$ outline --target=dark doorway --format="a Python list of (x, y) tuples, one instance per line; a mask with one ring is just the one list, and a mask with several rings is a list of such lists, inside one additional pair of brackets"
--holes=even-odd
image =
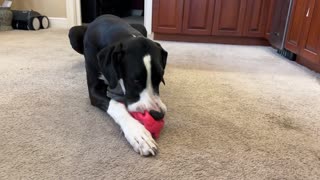
[(89, 23), (99, 16), (105, 14), (112, 14), (120, 17), (124, 19), (130, 23), (138, 23), (143, 24), (144, 8), (144, 0), (81, 0), (81, 4), (82, 22), (85, 23)]

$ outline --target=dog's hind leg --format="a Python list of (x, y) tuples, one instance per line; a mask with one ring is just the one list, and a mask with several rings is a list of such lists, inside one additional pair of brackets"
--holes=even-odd
[(68, 34), (70, 42), (71, 45), (74, 50), (81, 54), (84, 54), (84, 43), (83, 43), (85, 32), (86, 34), (87, 26), (74, 26), (69, 30), (69, 34)]
[(147, 31), (144, 25), (138, 24), (130, 24), (133, 28), (140, 32), (144, 37), (147, 37)]

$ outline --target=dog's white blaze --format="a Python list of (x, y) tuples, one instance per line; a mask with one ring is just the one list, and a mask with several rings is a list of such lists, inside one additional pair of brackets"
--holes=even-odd
[(163, 102), (161, 100), (159, 96), (155, 95), (154, 91), (153, 93), (153, 88), (151, 78), (151, 56), (148, 54), (144, 56), (143, 61), (146, 68), (147, 74), (146, 84), (146, 88), (140, 93), (140, 97), (139, 101), (128, 106), (128, 110), (131, 112), (138, 111), (142, 112), (146, 110), (149, 111), (151, 110), (162, 111), (166, 112), (167, 109)]
[(156, 104), (153, 104), (152, 97), (152, 92), (151, 73), (151, 59), (150, 55), (145, 55), (143, 59), (144, 64), (147, 72), (146, 87), (140, 94), (140, 97), (139, 101), (128, 106), (128, 110), (131, 111), (138, 111), (142, 112), (145, 110), (149, 110), (154, 109), (156, 108)]
[(150, 55), (146, 55), (143, 60), (144, 62), (144, 64), (146, 68), (147, 73), (147, 77), (146, 90), (147, 90), (149, 95), (153, 94), (152, 93), (152, 89), (151, 76), (151, 59)]
[(120, 85), (124, 94), (126, 93), (125, 87), (124, 84), (123, 79), (120, 79), (119, 82)]

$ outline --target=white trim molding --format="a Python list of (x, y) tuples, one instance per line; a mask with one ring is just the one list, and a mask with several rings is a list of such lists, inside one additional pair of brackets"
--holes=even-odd
[(81, 4), (80, 0), (66, 0), (66, 7), (67, 13), (66, 11), (68, 22), (68, 26), (69, 28), (73, 26), (80, 25), (82, 24), (81, 11)]
[(152, 32), (152, 0), (144, 0), (144, 26), (146, 27), (148, 34), (151, 34)]
[(68, 20), (67, 18), (53, 17), (49, 17), (50, 28), (68, 28)]

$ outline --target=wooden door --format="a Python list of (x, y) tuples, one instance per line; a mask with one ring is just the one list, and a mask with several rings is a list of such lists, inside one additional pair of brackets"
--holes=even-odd
[(264, 37), (265, 35), (266, 28), (268, 15), (268, 6), (270, 1), (268, 0), (247, 0), (245, 23), (244, 27), (243, 36), (252, 37)]
[(300, 45), (301, 47), (301, 42), (300, 42), (304, 23), (307, 11), (307, 6), (309, 2), (309, 0), (294, 0), (293, 3), (290, 19), (288, 31), (287, 33), (285, 47), (290, 51), (297, 54), (299, 53)]
[(231, 36), (241, 36), (243, 31), (243, 26), (245, 17), (246, 1), (247, 0), (216, 0), (215, 10), (214, 15), (214, 21), (212, 34), (214, 35)]
[(305, 15), (305, 19), (306, 17), (303, 33), (301, 42), (302, 40), (300, 51), (300, 55), (306, 59), (314, 63), (320, 63), (320, 1), (318, 0), (310, 0), (309, 4), (307, 8), (307, 12)]
[(166, 33), (175, 34), (180, 33), (182, 32), (183, 10), (183, 5), (184, 1), (182, 0), (153, 0), (153, 31), (159, 33)]
[(200, 35), (211, 35), (212, 29), (215, 0), (185, 0), (184, 8), (183, 27), (183, 33), (185, 34)]

